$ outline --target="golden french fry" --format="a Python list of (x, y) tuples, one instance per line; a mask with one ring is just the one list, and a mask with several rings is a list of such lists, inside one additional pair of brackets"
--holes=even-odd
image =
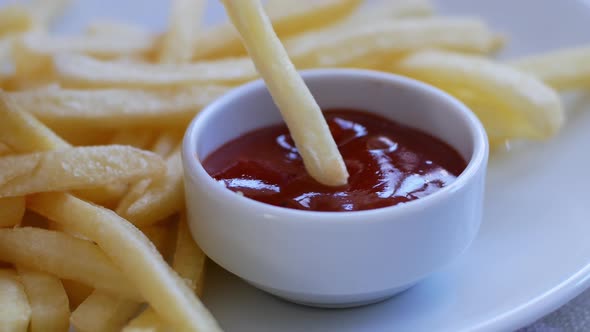
[(12, 46), (15, 38), (9, 36), (9, 37), (0, 38), (0, 77), (3, 81), (7, 76), (10, 76), (11, 72), (6, 72), (5, 68), (10, 66), (12, 63)]
[(168, 157), (179, 144), (182, 139), (182, 132), (178, 131), (168, 131), (163, 133), (159, 136), (154, 144), (150, 149), (153, 152), (159, 155), (164, 158)]
[(110, 146), (83, 147), (2, 157), (0, 159), (0, 197), (20, 196), (38, 192), (53, 191), (62, 191), (97, 187), (116, 182), (130, 182), (149, 177), (158, 177), (164, 173), (165, 167), (163, 160), (158, 156), (150, 152), (126, 146), (108, 145)]
[(183, 174), (182, 162), (180, 152), (181, 151), (177, 150), (166, 160), (167, 168), (166, 174), (163, 178), (151, 181), (143, 193), (135, 201), (131, 202), (132, 198), (137, 196), (145, 183), (136, 186), (131, 193), (128, 193), (128, 197), (123, 198), (116, 210), (119, 215), (138, 226), (145, 226), (150, 225), (171, 215), (179, 211), (184, 207)]
[(0, 142), (0, 156), (3, 156), (8, 155), (13, 153), (12, 149), (5, 144)]
[[(173, 260), (173, 268), (198, 295), (202, 296), (204, 281), (204, 274), (206, 257), (202, 251), (194, 241), (190, 233), (185, 216), (183, 215), (178, 224), (176, 244), (176, 248)], [(167, 326), (155, 312), (151, 308), (147, 308), (127, 325), (123, 330), (125, 332), (163, 332), (168, 330)]]
[(394, 65), (394, 71), (432, 84), (454, 95), (468, 104), (476, 103), (474, 110), (487, 128), (494, 130), (493, 135), (499, 137), (512, 138), (516, 137), (537, 139), (546, 138), (556, 133), (564, 121), (564, 114), (560, 99), (555, 91), (531, 75), (516, 70), (509, 66), (481, 57), (438, 51), (425, 51), (411, 55)]
[(191, 289), (202, 291), (203, 287), (202, 283), (204, 279), (202, 277), (205, 265), (206, 257), (202, 250), (198, 246), (193, 239), (189, 229), (185, 215), (183, 214), (178, 224), (176, 244), (176, 249), (174, 255), (172, 267), (187, 283)]
[(29, 33), (15, 41), (15, 48), (19, 57), (23, 55), (23, 58), (16, 58), (17, 73), (22, 76), (40, 73), (49, 73), (52, 69), (52, 59), (53, 55), (61, 53), (78, 53), (106, 59), (130, 56), (143, 56), (148, 55), (154, 48), (157, 40), (154, 36), (148, 35), (129, 38), (106, 36), (52, 36), (41, 33)]
[(133, 285), (122, 274), (96, 245), (89, 241), (83, 240), (63, 233), (35, 228), (25, 227), (27, 228), (0, 229), (0, 261), (9, 262), (16, 265), (47, 272), (62, 279), (72, 279), (90, 286), (124, 296), (128, 298), (138, 300), (142, 299)]
[(57, 86), (20, 92), (14, 92), (4, 93), (4, 99), (10, 108), (31, 113), (48, 125), (60, 128), (65, 127), (97, 127), (119, 129), (124, 129), (128, 133), (128, 127), (185, 127), (199, 110), (218, 97), (230, 90), (228, 87), (212, 85), (182, 87), (161, 91), (150, 91), (119, 89), (97, 90), (74, 90), (62, 89)]
[(325, 33), (321, 31), (308, 33), (285, 41), (285, 47), (293, 61), (298, 67), (318, 67), (343, 65), (366, 57), (383, 56), (393, 57), (400, 54), (423, 49), (441, 48), (474, 53), (487, 53), (496, 49), (500, 42), (500, 37), (491, 31), (487, 25), (479, 19), (467, 18), (415, 18), (417, 19), (368, 21), (360, 26), (353, 24)]
[(508, 63), (512, 65), (516, 68), (531, 74), (542, 80), (554, 88), (561, 90), (585, 88), (590, 88), (590, 46), (581, 47), (558, 50), (543, 54), (533, 55), (513, 60)]
[(168, 31), (164, 34), (160, 50), (159, 59), (160, 63), (182, 63), (189, 62), (192, 57), (197, 41), (198, 32), (205, 5), (205, 0), (173, 0), (172, 4)]
[[(268, 10), (274, 29), (280, 37), (286, 37), (294, 34), (328, 25), (340, 19), (348, 14), (358, 6), (360, 2), (359, 0), (308, 0), (298, 1), (282, 0), (278, 1), (276, 0), (268, 3)], [(245, 55), (246, 52), (240, 41), (240, 37), (232, 24), (226, 23), (205, 30), (198, 40), (194, 55), (196, 59), (207, 58), (217, 58), (231, 56)]]
[(235, 84), (250, 80), (257, 77), (257, 73), (250, 59), (245, 57), (196, 62), (187, 64), (166, 64), (130, 63), (102, 61), (81, 55), (67, 54), (54, 55), (54, 68), (58, 79), (66, 85), (76, 87), (124, 87), (138, 88), (171, 87), (186, 85), (223, 83), (228, 84)]
[(19, 280), (15, 271), (11, 269), (0, 269), (0, 309), (0, 328), (2, 331), (19, 332), (26, 332), (28, 327), (31, 315), (31, 309), (23, 286)]
[(302, 79), (296, 71), (287, 54), (273, 30), (271, 23), (259, 0), (248, 0), (238, 1), (222, 0), (230, 19), (239, 32), (247, 49), (259, 72), (267, 84), (268, 89), (275, 103), (278, 107), (289, 129), (291, 135), (303, 160), (307, 172), (317, 181), (326, 185), (341, 185), (346, 184), (348, 176), (346, 167), (321, 111)]
[(32, 17), (30, 13), (26, 7), (16, 4), (12, 4), (0, 8), (0, 36), (8, 34), (12, 34), (26, 31), (31, 28), (34, 22), (34, 17)]
[(30, 332), (67, 332), (69, 329), (69, 322), (70, 314), (68, 298), (60, 279), (52, 275), (45, 273), (21, 267), (17, 269), (31, 308)]
[(177, 330), (182, 331), (221, 331), (214, 319), (188, 286), (181, 279), (167, 264), (151, 242), (134, 226), (110, 210), (90, 204), (64, 193), (33, 194), (28, 202), (28, 208), (55, 221), (76, 229), (77, 232), (95, 241), (133, 283), (156, 312)]
[(93, 289), (82, 283), (73, 280), (63, 279), (62, 282), (64, 288), (68, 296), (70, 309), (73, 310), (77, 308), (93, 291)]
[(19, 224), (24, 216), (25, 210), (25, 198), (22, 196), (18, 197), (10, 197), (0, 198), (0, 227), (13, 227)]
[(0, 141), (15, 151), (22, 152), (42, 151), (66, 148), (70, 145), (51, 131), (35, 118), (31, 114), (10, 108), (6, 103), (5, 98), (5, 93), (0, 91), (0, 117), (3, 121), (0, 121)]
[(158, 315), (152, 308), (148, 307), (144, 311), (131, 321), (123, 328), (122, 332), (165, 332), (170, 330)]
[(134, 316), (139, 309), (141, 304), (137, 302), (99, 291), (95, 291), (80, 304), (72, 314), (71, 318), (71, 322), (76, 331), (81, 332), (119, 332), (129, 319)]

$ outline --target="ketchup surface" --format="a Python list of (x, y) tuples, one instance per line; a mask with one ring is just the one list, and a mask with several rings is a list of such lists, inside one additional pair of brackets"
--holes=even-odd
[(308, 175), (285, 125), (278, 125), (257, 129), (227, 143), (209, 155), (203, 162), (204, 169), (214, 178), (224, 183), (227, 188), (257, 201), (288, 208), (318, 211), (355, 211), (373, 209), (390, 206), (424, 197), (453, 182), (466, 167), (466, 163), (456, 150), (433, 136), (370, 113), (350, 110), (329, 110), (324, 113), (328, 124), (346, 164), (350, 176), (347, 185), (339, 187), (326, 186), (317, 182)]

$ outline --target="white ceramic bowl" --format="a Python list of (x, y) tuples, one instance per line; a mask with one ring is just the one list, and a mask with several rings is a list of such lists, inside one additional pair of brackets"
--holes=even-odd
[(303, 77), (322, 109), (342, 107), (369, 111), (429, 133), (453, 146), (468, 162), (467, 168), (452, 184), (428, 196), (404, 204), (373, 210), (353, 212), (310, 212), (271, 206), (239, 195), (225, 188), (208, 175), (200, 163), (203, 159), (223, 144), (251, 130), (282, 122), (281, 117), (261, 80), (246, 84), (228, 93), (204, 109), (189, 126), (183, 142), (183, 163), (185, 171), (186, 206), (192, 234), (205, 253), (219, 265), (257, 287), (288, 300), (313, 306), (336, 307), (356, 306), (383, 300), (411, 286), (459, 256), (470, 244), (476, 235), (481, 221), (484, 183), (488, 153), (487, 137), (481, 124), (473, 113), (454, 98), (431, 86), (401, 76), (361, 70), (327, 69), (301, 72)]

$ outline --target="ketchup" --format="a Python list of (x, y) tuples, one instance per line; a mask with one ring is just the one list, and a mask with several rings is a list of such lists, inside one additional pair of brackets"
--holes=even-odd
[(433, 136), (370, 113), (350, 110), (329, 110), (324, 113), (333, 136), (343, 157), (350, 176), (346, 186), (332, 187), (320, 184), (308, 175), (285, 125), (278, 125), (257, 129), (227, 143), (209, 155), (203, 162), (204, 168), (212, 177), (221, 182), (229, 189), (257, 201), (288, 208), (318, 211), (356, 211), (387, 207), (424, 197), (452, 183), (466, 167), (466, 162), (455, 149)]

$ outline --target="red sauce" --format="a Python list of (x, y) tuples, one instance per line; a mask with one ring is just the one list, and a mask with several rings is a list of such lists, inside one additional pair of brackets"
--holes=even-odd
[(258, 201), (278, 206), (304, 210), (323, 211), (359, 211), (390, 206), (424, 197), (453, 182), (466, 166), (464, 159), (449, 145), (430, 135), (369, 113), (349, 110), (332, 110), (324, 113), (328, 124), (346, 164), (350, 176), (347, 185), (340, 187), (325, 186), (312, 179), (305, 170), (302, 161), (285, 125), (277, 125), (255, 130), (227, 143), (207, 157), (203, 164), (207, 172), (231, 190)]

